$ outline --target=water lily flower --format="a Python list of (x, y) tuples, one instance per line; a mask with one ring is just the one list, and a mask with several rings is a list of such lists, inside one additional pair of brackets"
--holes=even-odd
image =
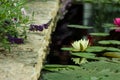
[(77, 41), (76, 41), (72, 43), (73, 51), (85, 51), (88, 46), (89, 42), (89, 40), (87, 40), (83, 39), (82, 41), (82, 39)]
[(115, 18), (114, 21), (115, 26), (116, 24), (117, 29), (114, 31), (119, 32), (120, 32), (120, 18)]
[(120, 27), (120, 18), (115, 18), (114, 20), (114, 24), (118, 27)]

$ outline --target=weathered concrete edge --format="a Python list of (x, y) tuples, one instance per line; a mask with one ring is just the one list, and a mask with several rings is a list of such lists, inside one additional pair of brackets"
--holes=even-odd
[(53, 15), (51, 23), (48, 28), (45, 32), (46, 35), (45, 40), (44, 42), (43, 40), (43, 45), (41, 46), (45, 48), (43, 49), (40, 48), (38, 51), (38, 60), (36, 61), (38, 61), (36, 65), (35, 66), (35, 75), (34, 73), (31, 80), (36, 80), (40, 77), (40, 73), (43, 66), (43, 63), (47, 54), (46, 50), (47, 52), (49, 44), (50, 43), (51, 35), (52, 32), (54, 27), (55, 27), (54, 22), (54, 21), (57, 15), (59, 8), (59, 0), (58, 1), (58, 3), (56, 7), (56, 11), (52, 12), (51, 15), (52, 17)]

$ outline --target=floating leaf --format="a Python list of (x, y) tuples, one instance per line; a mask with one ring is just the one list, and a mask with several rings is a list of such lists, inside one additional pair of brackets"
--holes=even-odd
[(54, 72), (64, 70), (68, 70), (73, 69), (71, 70), (79, 68), (78, 66), (70, 65), (66, 65), (54, 64), (46, 64), (45, 66), (44, 64), (43, 70), (51, 71)]
[(104, 56), (114, 58), (120, 58), (120, 52), (106, 52), (102, 55)]
[(107, 33), (90, 33), (91, 36), (99, 36), (104, 37), (110, 35)]
[(107, 47), (95, 46), (90, 46), (92, 47), (88, 47), (86, 50), (86, 52), (101, 52), (105, 50), (106, 48)]
[(120, 27), (112, 27), (109, 29), (113, 30), (120, 29)]
[(120, 78), (119, 79), (120, 73), (120, 64), (114, 63), (103, 61), (99, 61), (97, 62), (92, 62), (84, 64), (80, 64), (82, 65), (78, 67), (78, 65), (75, 69), (71, 69), (65, 70), (66, 69), (56, 72), (52, 72), (43, 74), (43, 80), (57, 80), (55, 79), (60, 80), (119, 80)]
[(115, 27), (115, 25), (110, 23), (106, 23), (102, 25), (104, 26), (103, 27), (111, 28)]
[(106, 50), (109, 51), (120, 52), (120, 49), (118, 48), (111, 47), (107, 47)]
[(74, 49), (72, 48), (64, 47), (62, 48), (61, 49), (61, 50), (68, 51), (72, 51)]
[(93, 28), (93, 27), (80, 25), (68, 25), (68, 27), (74, 28), (85, 29), (89, 29)]
[(108, 45), (112, 44), (113, 45), (120, 45), (120, 41), (116, 40), (103, 40), (98, 42), (99, 44)]
[(78, 53), (72, 53), (70, 54), (78, 57), (89, 58), (94, 58), (95, 56), (96, 55), (92, 53), (88, 53), (80, 52)]

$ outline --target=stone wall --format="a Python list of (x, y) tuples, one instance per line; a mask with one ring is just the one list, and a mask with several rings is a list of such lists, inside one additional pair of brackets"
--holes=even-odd
[[(27, 37), (28, 35), (26, 42), (25, 40), (25, 44), (17, 45), (13, 45), (11, 49), (11, 52), (9, 53), (6, 51), (0, 52), (0, 80), (38, 80), (39, 76), (40, 76), (40, 72), (42, 68), (42, 65), (49, 48), (48, 46), (50, 41), (51, 34), (53, 29), (54, 23), (53, 23), (58, 11), (59, 7), (59, 0), (48, 0), (46, 1), (37, 0), (33, 1), (35, 0), (31, 1), (27, 4), (26, 3), (27, 12), (31, 19), (32, 18), (32, 23), (40, 25), (46, 23), (51, 19), (53, 19), (48, 28), (49, 29), (45, 29), (41, 32), (34, 32), (28, 31)], [(34, 13), (34, 17), (32, 17), (31, 18), (33, 11)]]

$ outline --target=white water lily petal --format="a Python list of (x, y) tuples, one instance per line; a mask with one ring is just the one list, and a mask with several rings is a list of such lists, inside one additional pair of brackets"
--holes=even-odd
[(82, 40), (76, 41), (72, 43), (73, 51), (85, 51), (88, 46), (89, 42), (89, 40), (82, 39), (84, 40), (80, 39)]
[(74, 51), (80, 51), (80, 45), (79, 41), (76, 41), (72, 43), (72, 45), (74, 49)]
[(80, 42), (82, 50), (80, 51), (85, 51), (86, 47), (87, 48), (89, 41), (90, 40), (87, 40), (83, 39), (85, 40), (80, 40)]

